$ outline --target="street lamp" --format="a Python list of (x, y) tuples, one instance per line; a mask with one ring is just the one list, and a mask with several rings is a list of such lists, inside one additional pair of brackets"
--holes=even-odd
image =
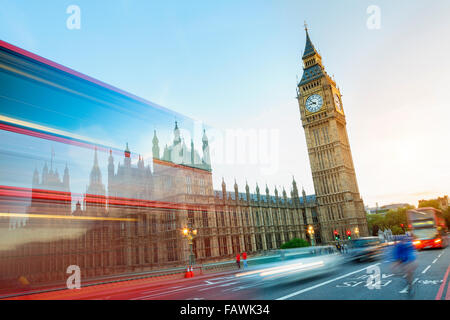
[(195, 264), (195, 256), (193, 253), (193, 240), (197, 234), (197, 229), (193, 229), (186, 227), (182, 230), (183, 236), (185, 236), (187, 238), (190, 249), (189, 264), (189, 265), (193, 266), (191, 265)]
[(357, 239), (359, 236), (359, 228), (357, 227), (355, 227), (354, 232), (356, 236)]
[(311, 241), (311, 245), (313, 246), (315, 245), (314, 236), (314, 230), (313, 226), (309, 225), (311, 226), (309, 226), (307, 231), (310, 237)]

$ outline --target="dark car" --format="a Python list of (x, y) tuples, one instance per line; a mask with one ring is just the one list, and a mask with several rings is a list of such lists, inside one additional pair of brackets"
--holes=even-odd
[(378, 258), (382, 255), (382, 251), (383, 245), (378, 237), (365, 237), (352, 240), (348, 243), (348, 259), (354, 261), (374, 260)]

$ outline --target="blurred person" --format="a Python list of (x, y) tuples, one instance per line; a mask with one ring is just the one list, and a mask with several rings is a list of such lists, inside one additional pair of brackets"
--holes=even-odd
[(241, 254), (237, 253), (236, 258), (236, 263), (238, 267), (239, 270), (240, 268), (240, 255)]
[(411, 237), (405, 236), (396, 243), (393, 248), (393, 261), (392, 268), (395, 273), (399, 273), (405, 275), (408, 283), (407, 290), (410, 294), (412, 290), (413, 279), (415, 270), (417, 267), (415, 250)]
[(248, 266), (247, 261), (247, 253), (245, 252), (242, 253), (243, 265), (243, 267), (245, 270)]

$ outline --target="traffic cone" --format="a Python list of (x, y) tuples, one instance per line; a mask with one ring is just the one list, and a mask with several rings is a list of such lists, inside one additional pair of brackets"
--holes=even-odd
[(191, 277), (194, 277), (193, 269), (192, 265), (190, 271)]
[(192, 276), (192, 274), (191, 274), (189, 266), (188, 266), (185, 274), (185, 278), (191, 278)]

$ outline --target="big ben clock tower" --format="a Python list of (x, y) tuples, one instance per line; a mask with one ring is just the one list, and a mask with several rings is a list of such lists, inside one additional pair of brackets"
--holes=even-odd
[(321, 56), (316, 50), (309, 37), (308, 30), (305, 25), (306, 35), (306, 44), (302, 59), (304, 72), (298, 85), (297, 96), (299, 104), (301, 119), (305, 134), (309, 156), (314, 186), (319, 207), (319, 221), (322, 241), (327, 242), (333, 241), (335, 230), (340, 235), (340, 239), (347, 239), (349, 231), (352, 238), (368, 235), (367, 221), (363, 203), (359, 193), (346, 127), (346, 120), (340, 92), (334, 80), (327, 74), (323, 65)]

